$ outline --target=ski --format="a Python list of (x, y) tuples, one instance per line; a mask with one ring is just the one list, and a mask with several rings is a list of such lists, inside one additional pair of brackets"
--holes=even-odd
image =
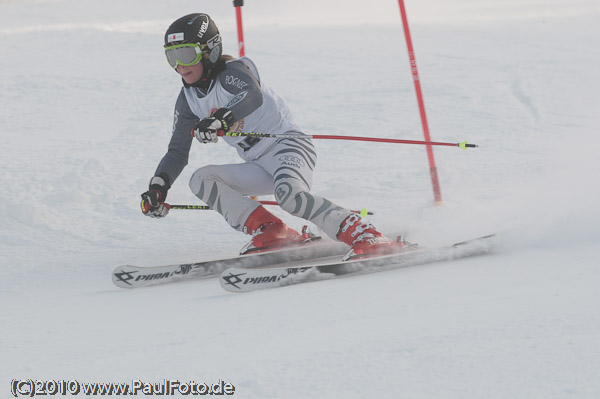
[(278, 264), (289, 261), (301, 261), (335, 255), (343, 255), (349, 248), (344, 244), (330, 241), (318, 240), (300, 246), (264, 252), (258, 252), (227, 258), (216, 259), (192, 263), (157, 266), (145, 266), (123, 265), (113, 269), (112, 280), (115, 285), (122, 288), (137, 288), (182, 281), (217, 276), (226, 269), (231, 267), (248, 268)]
[(341, 256), (337, 255), (314, 259), (294, 261), (286, 261), (280, 264), (261, 268), (247, 269), (239, 267), (230, 267), (222, 272), (219, 279), (222, 287), (226, 290), (232, 292), (245, 292), (323, 280), (337, 277), (370, 273), (390, 270), (436, 262), (445, 261), (486, 254), (492, 250), (495, 235), (490, 235), (456, 243), (448, 246), (429, 248), (412, 247), (403, 252), (394, 254), (346, 261), (341, 261)]

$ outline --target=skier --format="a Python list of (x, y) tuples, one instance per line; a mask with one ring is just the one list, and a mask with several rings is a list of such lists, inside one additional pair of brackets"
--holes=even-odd
[(163, 157), (150, 181), (148, 190), (142, 194), (141, 209), (149, 217), (162, 218), (168, 214), (169, 206), (165, 202), (169, 189), (187, 164), (189, 153), (194, 136), (201, 144), (216, 143), (223, 132), (255, 132), (296, 134), (297, 138), (278, 139), (249, 137), (223, 137), (224, 141), (235, 148), (245, 163), (204, 166), (194, 172), (188, 184), (192, 192), (212, 209), (220, 213), (231, 227), (253, 237), (242, 253), (296, 245), (311, 240), (306, 231), (300, 234), (248, 196), (273, 194), (281, 208), (293, 215), (311, 221), (330, 237), (348, 244), (351, 248), (345, 259), (369, 256), (398, 251), (403, 245), (384, 236), (358, 215), (323, 198), (310, 193), (313, 172), (317, 158), (314, 146), (295, 123), (289, 110), (280, 97), (262, 80), (254, 63), (247, 56), (237, 59), (222, 53), (221, 36), (215, 23), (208, 14), (196, 13), (187, 15), (173, 22), (166, 32), (164, 48), (168, 62), (182, 78), (183, 86), (175, 105), (173, 130), (167, 153)]

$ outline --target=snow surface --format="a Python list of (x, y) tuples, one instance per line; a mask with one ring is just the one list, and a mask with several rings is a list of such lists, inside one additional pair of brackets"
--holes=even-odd
[[(229, 229), (218, 214), (208, 211), (174, 211), (164, 220), (145, 219), (139, 211), (139, 198), (167, 146), (180, 81), (164, 60), (161, 35), (172, 20), (191, 12), (209, 12), (220, 26), (228, 54), (237, 54), (235, 19), (231, 1), (0, 0), (0, 122), (3, 196), (0, 205), (0, 302), (0, 395), (7, 398), (12, 378), (126, 382), (137, 378), (151, 383), (167, 379), (232, 382), (238, 398), (600, 398), (599, 166), (600, 6), (597, 0), (451, 0), (406, 1), (433, 140), (478, 143), (481, 148), (465, 151), (445, 146), (434, 149), (445, 206), (435, 208), (424, 147), (340, 141), (316, 141), (320, 156), (313, 191), (347, 207), (366, 207), (377, 213), (370, 220), (384, 231), (404, 230), (411, 241), (432, 245), (499, 231), (501, 240), (494, 255), (241, 295), (225, 293), (213, 279), (128, 291), (112, 286), (110, 271), (119, 264), (158, 265), (232, 255), (248, 238)], [(247, 53), (257, 63), (263, 78), (285, 98), (307, 133), (423, 139), (397, 2), (254, 0), (244, 6)], [(204, 146), (194, 143), (189, 165), (168, 195), (173, 203), (198, 203), (186, 184), (192, 172), (203, 164), (239, 162), (235, 152), (224, 144)], [(294, 227), (303, 222), (273, 210)]]

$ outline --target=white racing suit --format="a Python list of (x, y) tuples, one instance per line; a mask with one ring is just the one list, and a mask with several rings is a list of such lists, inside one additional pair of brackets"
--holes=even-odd
[(261, 204), (247, 196), (274, 194), (281, 208), (293, 215), (311, 221), (329, 236), (335, 239), (341, 224), (352, 212), (309, 192), (317, 156), (311, 141), (303, 136), (284, 102), (261, 81), (254, 63), (245, 56), (237, 60), (227, 62), (225, 66), (205, 88), (184, 85), (176, 103), (173, 132), (168, 151), (159, 164), (155, 174), (167, 177), (171, 186), (186, 164), (193, 139), (191, 132), (195, 124), (201, 119), (209, 116), (217, 109), (225, 107), (232, 111), (235, 122), (231, 130), (236, 132), (283, 133), (298, 133), (298, 139), (284, 139), (245, 137), (223, 137), (227, 143), (237, 149), (239, 155), (246, 162), (238, 164), (204, 166), (195, 172), (189, 182), (192, 192), (212, 209), (220, 213), (233, 228), (242, 231), (248, 216)]

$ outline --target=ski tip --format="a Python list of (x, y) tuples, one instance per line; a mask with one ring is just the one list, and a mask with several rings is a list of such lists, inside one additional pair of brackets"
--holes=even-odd
[(136, 288), (128, 281), (134, 278), (133, 277), (131, 272), (127, 270), (127, 265), (124, 266), (120, 266), (114, 269), (111, 276), (113, 281), (114, 285), (120, 288)]
[(478, 237), (473, 239), (460, 242), (458, 242), (452, 245), (454, 248), (473, 244), (478, 243), (491, 243), (493, 242), (492, 238), (496, 237), (497, 233), (492, 233), (494, 234), (490, 234), (483, 236)]

